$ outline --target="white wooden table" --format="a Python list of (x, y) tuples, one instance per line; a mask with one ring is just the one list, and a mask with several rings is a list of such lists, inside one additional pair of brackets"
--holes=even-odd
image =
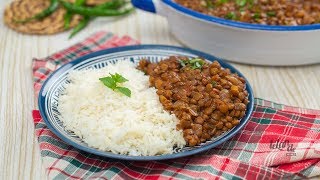
[[(34, 128), (32, 120), (31, 111), (36, 108), (34, 102), (32, 76), (31, 66), (33, 57), (44, 57), (85, 38), (86, 36), (99, 30), (103, 30), (110, 31), (119, 35), (129, 35), (145, 44), (159, 44), (180, 45), (171, 35), (168, 28), (167, 22), (164, 18), (139, 11), (128, 17), (114, 21), (111, 21), (105, 18), (98, 18), (93, 22), (82, 32), (73, 39), (68, 41), (68, 36), (69, 32), (51, 36), (35, 36), (19, 34), (9, 29), (1, 22), (0, 25), (0, 113), (0, 179), (45, 179), (45, 172), (41, 162), (40, 153), (34, 133)], [(251, 83), (255, 92), (254, 96), (289, 105), (310, 108), (320, 109), (320, 64), (316, 65), (299, 67), (264, 67), (245, 65), (233, 64), (247, 77)], [(0, 0), (1, 19), (2, 19), (4, 6), (12, 0)]]

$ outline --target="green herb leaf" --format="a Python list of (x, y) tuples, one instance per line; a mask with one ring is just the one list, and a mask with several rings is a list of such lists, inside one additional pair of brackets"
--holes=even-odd
[(217, 82), (215, 81), (213, 81), (211, 82), (213, 86), (216, 86)]
[(195, 58), (193, 59), (189, 59), (189, 63), (192, 64), (196, 63), (197, 62), (201, 61), (203, 60), (199, 58)]
[(252, 9), (255, 3), (255, 0), (247, 0), (249, 5), (247, 7), (248, 9)]
[(254, 19), (260, 19), (261, 17), (260, 13), (255, 13), (253, 16)]
[(276, 16), (276, 12), (272, 11), (270, 11), (266, 13), (268, 15), (266, 16), (272, 17)]
[(117, 87), (116, 89), (123, 94), (129, 97), (131, 97), (131, 90), (127, 88), (123, 87)]
[(131, 92), (128, 88), (124, 87), (121, 87), (116, 84), (118, 83), (122, 83), (128, 81), (128, 80), (121, 75), (117, 73), (113, 74), (109, 73), (111, 75), (106, 77), (100, 78), (99, 79), (103, 84), (114, 91), (116, 90), (125, 95), (129, 97), (131, 97)]
[(205, 0), (206, 4), (206, 8), (210, 9), (214, 8), (214, 6), (211, 0)]
[(204, 64), (204, 60), (203, 60), (199, 58), (192, 58), (194, 59), (183, 60), (179, 60), (180, 65), (183, 67), (188, 66), (192, 69), (201, 69)]
[(245, 6), (247, 2), (247, 0), (236, 0), (236, 4), (241, 7)]
[(221, 5), (229, 1), (227, 0), (219, 0), (214, 4), (219, 5)]
[(180, 65), (183, 67), (187, 66), (186, 65), (185, 61), (183, 60), (179, 60)]
[(122, 83), (128, 81), (128, 80), (119, 74), (117, 73), (114, 75), (113, 75), (109, 73), (114, 80), (118, 83)]
[(99, 78), (100, 82), (101, 80), (103, 84), (113, 90), (116, 88), (116, 84), (115, 80), (111, 77), (107, 76), (109, 77)]
[(234, 12), (230, 12), (224, 16), (226, 17), (224, 18), (228, 19), (235, 20), (237, 17), (235, 13)]

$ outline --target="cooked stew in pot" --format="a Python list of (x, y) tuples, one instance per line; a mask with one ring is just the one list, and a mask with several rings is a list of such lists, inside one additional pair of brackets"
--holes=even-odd
[(250, 23), (273, 25), (304, 25), (311, 24), (320, 23), (320, 0), (174, 0), (179, 4), (199, 12), (214, 16), (232, 20)]
[(149, 78), (150, 84), (156, 88), (160, 101), (166, 110), (175, 114), (179, 121), (176, 129), (183, 130), (184, 138), (189, 146), (194, 146), (220, 135), (224, 132), (229, 130), (239, 124), (240, 120), (245, 114), (248, 102), (248, 93), (246, 90), (245, 80), (236, 74), (230, 72), (230, 70), (222, 68), (218, 62), (209, 63), (200, 58), (175, 57), (171, 57), (158, 63), (151, 63), (146, 60), (140, 61), (138, 68), (150, 76)]

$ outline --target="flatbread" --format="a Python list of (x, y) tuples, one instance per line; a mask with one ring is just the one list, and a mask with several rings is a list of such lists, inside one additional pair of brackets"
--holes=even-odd
[[(64, 27), (64, 15), (66, 14), (66, 10), (64, 8), (60, 7), (53, 13), (49, 16), (41, 20), (33, 20), (29, 22), (25, 23), (18, 23), (15, 21), (25, 19), (30, 17), (41, 12), (45, 9), (50, 6), (50, 0), (17, 0), (19, 1), (14, 1), (5, 8), (4, 15), (4, 23), (9, 27), (16, 31), (28, 34), (53, 34), (67, 30)], [(72, 19), (70, 24), (70, 28), (76, 26), (79, 22), (81, 20), (81, 16), (75, 14)]]

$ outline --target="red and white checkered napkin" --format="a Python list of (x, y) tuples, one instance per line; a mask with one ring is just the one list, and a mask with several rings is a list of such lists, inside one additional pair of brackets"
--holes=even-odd
[[(36, 133), (39, 143), (43, 160), (49, 179), (86, 179), (90, 178), (107, 179), (219, 179), (301, 179), (320, 176), (320, 111), (296, 108), (274, 103), (260, 99), (255, 99), (255, 105), (254, 112), (249, 122), (240, 133), (218, 147), (203, 153), (188, 157), (166, 161), (130, 162), (121, 161), (104, 158), (75, 149), (61, 140), (49, 130), (40, 115), (38, 110), (33, 110), (33, 116)], [(80, 56), (99, 50), (113, 47), (137, 44), (139, 43), (127, 36), (119, 37), (107, 32), (98, 32), (79, 43), (43, 59), (34, 59), (33, 66), (34, 85), (36, 98), (44, 80), (58, 67), (75, 59)]]

